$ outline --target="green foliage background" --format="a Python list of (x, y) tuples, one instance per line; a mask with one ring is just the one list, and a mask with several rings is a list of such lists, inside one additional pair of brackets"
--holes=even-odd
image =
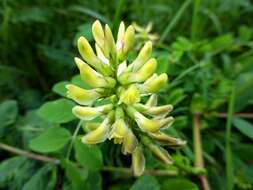
[[(23, 190), (33, 189), (40, 190), (60, 189), (69, 190), (89, 189), (94, 190), (100, 189), (121, 190), (127, 189), (136, 190), (171, 190), (175, 189), (186, 190), (202, 189), (197, 175), (200, 175), (199, 169), (194, 167), (196, 160), (196, 152), (193, 139), (194, 117), (200, 116), (199, 124), (201, 128), (202, 141), (196, 143), (201, 145), (205, 162), (206, 175), (212, 189), (218, 190), (243, 189), (253, 189), (253, 126), (252, 122), (253, 86), (253, 48), (252, 33), (253, 3), (249, 0), (152, 0), (114, 0), (110, 1), (102, 0), (1, 0), (0, 5), (0, 143), (0, 189)], [(149, 22), (153, 23), (152, 33), (158, 34), (160, 38), (155, 44), (154, 56), (158, 58), (159, 64), (158, 73), (166, 72), (170, 80), (159, 96), (160, 104), (169, 103), (174, 105), (175, 109), (172, 114), (176, 119), (175, 124), (167, 132), (187, 140), (187, 146), (179, 150), (169, 150), (175, 161), (175, 165), (171, 166), (162, 165), (146, 152), (147, 168), (150, 173), (135, 179), (128, 170), (124, 171), (125, 167), (130, 167), (130, 158), (121, 155), (119, 147), (109, 142), (90, 148), (80, 143), (78, 139), (72, 140), (76, 126), (82, 127), (71, 113), (73, 102), (64, 98), (65, 92), (64, 85), (70, 82), (80, 84), (73, 58), (77, 56), (76, 39), (83, 35), (92, 42), (90, 27), (95, 18), (109, 24), (115, 33), (120, 21), (123, 20), (128, 24), (135, 22), (145, 27)], [(58, 159), (49, 163), (19, 156), (28, 152), (15, 152), (16, 148)], [(177, 176), (158, 176), (153, 170), (179, 172)], [(78, 135), (85, 134), (82, 129)], [(68, 155), (71, 161), (65, 160)], [(74, 148), (69, 153), (69, 147)]]

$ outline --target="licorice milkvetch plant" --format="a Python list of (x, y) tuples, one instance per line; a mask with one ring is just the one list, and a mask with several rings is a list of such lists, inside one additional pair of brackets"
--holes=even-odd
[[(161, 145), (166, 145), (170, 147), (178, 147), (185, 144), (185, 141), (169, 136), (161, 131), (173, 124), (174, 118), (168, 115), (173, 109), (173, 105), (167, 105), (157, 106), (157, 93), (167, 82), (167, 76), (165, 73), (158, 75), (155, 72), (157, 64), (156, 59), (151, 58), (152, 48), (152, 42), (147, 42), (132, 62), (128, 62), (128, 53), (132, 50), (134, 45), (135, 33), (134, 29), (131, 25), (126, 28), (123, 22), (120, 23), (116, 43), (108, 24), (104, 29), (99, 21), (95, 21), (92, 27), (92, 31), (95, 41), (96, 54), (85, 37), (78, 38), (78, 49), (81, 55), (82, 59), (76, 57), (75, 61), (80, 71), (81, 79), (93, 89), (83, 89), (73, 84), (67, 85), (67, 96), (72, 99), (78, 104), (73, 109), (73, 114), (81, 120), (88, 121), (85, 126), (88, 131), (81, 139), (83, 143), (91, 145), (104, 142), (107, 138), (117, 144), (122, 144), (122, 154), (132, 154), (132, 166), (134, 175), (138, 176), (142, 174), (145, 168), (145, 159), (142, 148), (146, 147), (152, 152), (155, 157), (166, 164), (171, 164), (172, 161), (168, 153)], [(103, 99), (108, 99), (110, 103), (95, 107), (94, 102)], [(97, 117), (101, 117), (104, 120), (100, 123), (92, 121)], [(148, 96), (147, 102), (143, 104), (142, 97)]]

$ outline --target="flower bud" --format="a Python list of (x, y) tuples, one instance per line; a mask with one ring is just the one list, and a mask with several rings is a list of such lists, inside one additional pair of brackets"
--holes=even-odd
[(170, 117), (162, 119), (157, 120), (153, 119), (149, 119), (144, 116), (133, 108), (134, 107), (128, 106), (127, 109), (128, 114), (136, 121), (138, 125), (143, 131), (150, 132), (156, 132), (162, 128), (168, 127), (173, 123), (174, 119), (173, 117)]
[(152, 51), (152, 42), (148, 41), (150, 42), (146, 42), (146, 44), (144, 46), (140, 51), (137, 57), (133, 62), (128, 68), (127, 71), (133, 71), (133, 72), (137, 71), (147, 62), (151, 55)]
[(104, 64), (110, 66), (110, 64), (109, 59), (107, 59), (101, 49), (96, 42), (95, 47), (96, 50), (97, 56), (103, 63)]
[(140, 102), (140, 95), (139, 91), (136, 86), (137, 85), (133, 84), (129, 86), (128, 89), (122, 91), (120, 95), (120, 101), (128, 105), (134, 104), (135, 103)]
[(128, 132), (127, 132), (125, 137), (124, 138), (123, 144), (122, 147), (122, 152), (124, 155), (129, 154), (131, 154), (136, 148), (138, 144), (138, 141), (136, 137), (130, 128), (128, 126)]
[(144, 136), (142, 136), (142, 142), (145, 146), (149, 148), (149, 149), (157, 159), (166, 164), (172, 164), (172, 160), (170, 156), (166, 150), (159, 146), (153, 143), (148, 137)]
[(135, 31), (133, 27), (133, 26), (130, 25), (126, 30), (124, 37), (124, 42), (123, 51), (126, 56), (127, 54), (132, 47), (134, 43), (134, 39)]
[(116, 47), (113, 35), (112, 34), (110, 27), (107, 25), (105, 25), (105, 41), (103, 50), (105, 55), (107, 58), (111, 58), (114, 62), (116, 58)]
[(121, 21), (118, 32), (117, 37), (117, 43), (116, 47), (117, 45), (117, 50), (123, 49), (123, 44), (125, 33), (125, 25), (123, 21)]
[(110, 119), (107, 117), (96, 129), (90, 132), (89, 132), (85, 135), (81, 139), (83, 143), (88, 144), (95, 144), (100, 143), (106, 140), (108, 136), (110, 128)]
[(129, 127), (124, 120), (124, 113), (122, 108), (121, 107), (117, 107), (116, 109), (115, 116), (115, 122), (112, 127), (112, 129), (109, 135), (109, 137), (110, 141), (113, 137), (115, 145), (116, 144), (120, 144), (123, 143), (122, 148), (122, 153), (125, 154), (132, 153), (133, 151), (136, 147), (138, 143), (138, 142), (135, 136), (132, 131)]
[(172, 137), (166, 134), (161, 132), (156, 132), (158, 133), (149, 133), (150, 138), (151, 137), (163, 145), (166, 145), (170, 147), (174, 147), (175, 148), (180, 147), (186, 144), (186, 141), (184, 141), (178, 138)]
[(89, 85), (96, 88), (99, 87), (109, 88), (113, 88), (115, 86), (116, 82), (113, 78), (109, 77), (105, 77), (100, 74), (93, 69), (87, 64), (80, 59), (79, 58), (75, 58), (75, 61), (80, 71), (81, 76), (82, 80), (83, 80)]
[(138, 146), (134, 151), (132, 154), (132, 167), (134, 175), (135, 176), (139, 176), (143, 174), (145, 167), (145, 158), (141, 147)]
[(119, 105), (116, 109), (115, 116), (116, 119), (124, 119), (125, 114), (122, 107), (120, 106)]
[(92, 27), (92, 33), (94, 37), (95, 40), (100, 47), (103, 47), (104, 45), (104, 40), (105, 38), (103, 28), (101, 24), (97, 19), (93, 24)]
[(137, 74), (140, 79), (136, 82), (142, 82), (146, 80), (148, 78), (155, 72), (157, 65), (157, 61), (153, 58), (149, 60), (138, 70)]
[(156, 106), (157, 104), (157, 95), (156, 94), (152, 94), (149, 98), (145, 105), (151, 107), (152, 106)]
[(112, 129), (109, 136), (109, 140), (113, 139), (112, 138), (116, 139), (116, 144), (121, 144), (128, 131), (128, 128), (123, 119), (117, 119), (113, 125)]
[(172, 111), (173, 107), (172, 105), (156, 106), (152, 107), (141, 104), (135, 104), (134, 107), (139, 111), (145, 114), (152, 116), (152, 117), (161, 118), (165, 117), (166, 115)]
[(174, 163), (172, 161), (172, 159), (168, 153), (165, 149), (157, 145), (153, 144), (152, 143), (149, 147), (149, 148), (153, 154), (157, 159), (165, 164), (170, 164)]
[(117, 54), (119, 60), (123, 60), (125, 57), (123, 51), (124, 44), (125, 28), (124, 22), (121, 22), (119, 28), (117, 36), (116, 48)]
[(151, 76), (152, 80), (149, 80), (149, 79), (143, 84), (139, 86), (139, 88), (141, 92), (141, 93), (146, 94), (151, 93), (155, 93), (159, 91), (167, 82), (168, 76), (167, 78), (167, 74), (164, 73), (162, 74), (157, 77), (152, 77)]
[(107, 113), (113, 109), (113, 105), (111, 104), (107, 104), (107, 105), (96, 107), (91, 107), (75, 106), (72, 110), (73, 114), (77, 117), (83, 120), (91, 120), (103, 114)]
[(85, 105), (90, 105), (96, 100), (101, 97), (101, 94), (97, 93), (100, 91), (101, 92), (104, 90), (100, 89), (101, 90), (97, 89), (86, 90), (79, 87), (75, 85), (69, 84), (70, 85), (66, 85), (67, 90), (67, 97), (72, 99), (78, 103), (78, 104)]
[(124, 71), (127, 67), (127, 65), (126, 61), (123, 62), (118, 65), (117, 73), (117, 77), (119, 77)]
[(119, 144), (120, 142), (121, 144), (122, 140), (128, 131), (128, 128), (124, 120), (124, 112), (122, 108), (121, 107), (117, 107), (115, 113), (115, 122), (112, 127), (112, 129), (109, 136), (110, 141), (112, 138), (119, 139), (120, 139), (120, 140)]
[(152, 58), (148, 62), (143, 65), (141, 69), (140, 69), (136, 72), (125, 72), (121, 74), (118, 78), (119, 82), (124, 85), (136, 82), (142, 82), (146, 80), (148, 78), (155, 72), (157, 64), (156, 60)]
[(88, 122), (90, 123), (86, 123), (84, 127), (89, 131), (91, 131), (95, 130), (99, 127), (101, 123), (95, 122)]
[(108, 75), (112, 74), (112, 70), (110, 69), (110, 65), (106, 64), (108, 65), (102, 63), (101, 60), (99, 60), (93, 51), (93, 50), (88, 41), (85, 37), (80, 37), (78, 40), (78, 48), (79, 52), (84, 60), (91, 66), (95, 68), (96, 70), (104, 75), (108, 76)]
[(165, 106), (161, 106), (151, 107), (146, 110), (145, 113), (151, 116), (158, 118), (163, 118), (169, 113), (172, 111), (173, 107), (172, 105), (163, 105)]

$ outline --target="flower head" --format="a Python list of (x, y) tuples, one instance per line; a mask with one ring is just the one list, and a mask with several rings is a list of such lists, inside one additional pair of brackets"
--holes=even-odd
[[(92, 27), (92, 31), (95, 41), (95, 52), (85, 37), (78, 38), (78, 49), (82, 59), (75, 57), (75, 61), (79, 69), (82, 80), (89, 85), (93, 89), (84, 89), (72, 84), (66, 86), (67, 90), (67, 96), (73, 100), (78, 104), (73, 109), (73, 114), (81, 120), (89, 121), (86, 125), (88, 132), (82, 138), (82, 142), (86, 144), (94, 144), (104, 142), (107, 138), (117, 144), (122, 144), (122, 154), (132, 154), (132, 166), (134, 175), (141, 175), (145, 167), (145, 159), (143, 150), (146, 146), (158, 159), (166, 164), (171, 164), (172, 160), (168, 153), (161, 145), (165, 145), (173, 147), (178, 147), (186, 143), (181, 140), (170, 136), (160, 131), (172, 125), (174, 118), (168, 115), (173, 109), (172, 105), (167, 105), (157, 106), (157, 98), (156, 94), (167, 82), (167, 76), (165, 73), (158, 75), (154, 73), (158, 64), (156, 59), (151, 57), (152, 49), (152, 42), (147, 41), (133, 61), (129, 62), (127, 58), (129, 53), (134, 47), (135, 32), (134, 27), (130, 25), (126, 28), (124, 23), (121, 21), (116, 41), (108, 25), (102, 26), (99, 21), (95, 21)], [(95, 104), (100, 99), (107, 99), (111, 102), (96, 107)], [(149, 99), (143, 105), (141, 98), (148, 95)], [(93, 122), (98, 117), (104, 118), (101, 123)]]

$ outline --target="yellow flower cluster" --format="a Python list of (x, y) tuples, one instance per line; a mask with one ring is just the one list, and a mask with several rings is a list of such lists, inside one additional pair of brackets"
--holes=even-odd
[[(73, 112), (75, 116), (82, 120), (89, 121), (85, 126), (89, 132), (82, 137), (82, 142), (86, 144), (93, 144), (100, 143), (108, 139), (113, 141), (118, 144), (122, 144), (122, 154), (132, 154), (132, 166), (134, 175), (138, 176), (143, 173), (145, 166), (145, 159), (143, 153), (143, 148), (146, 147), (160, 160), (167, 164), (172, 163), (171, 159), (166, 150), (160, 146), (165, 145), (176, 147), (186, 143), (181, 140), (167, 135), (160, 130), (170, 126), (173, 122), (174, 118), (168, 115), (173, 109), (172, 105), (157, 106), (157, 97), (156, 93), (167, 83), (167, 75), (164, 73), (158, 76), (155, 72), (157, 65), (156, 59), (151, 58), (152, 48), (152, 42), (147, 42), (141, 50), (136, 58), (130, 64), (127, 58), (134, 45), (135, 33), (134, 29), (131, 25), (126, 28), (123, 22), (121, 22), (118, 32), (116, 43), (108, 24), (103, 28), (99, 21), (95, 21), (92, 27), (92, 31), (95, 41), (95, 52), (85, 37), (78, 38), (78, 49), (83, 59), (75, 58), (75, 61), (79, 69), (82, 80), (89, 85), (93, 89), (83, 89), (75, 85), (67, 85), (67, 96), (75, 101), (78, 105), (73, 108)], [(94, 107), (94, 103), (101, 99), (109, 99), (110, 103), (98, 107)], [(101, 117), (104, 120), (100, 123), (92, 121), (97, 117)], [(141, 97), (149, 96), (149, 98), (146, 103), (142, 103)]]

